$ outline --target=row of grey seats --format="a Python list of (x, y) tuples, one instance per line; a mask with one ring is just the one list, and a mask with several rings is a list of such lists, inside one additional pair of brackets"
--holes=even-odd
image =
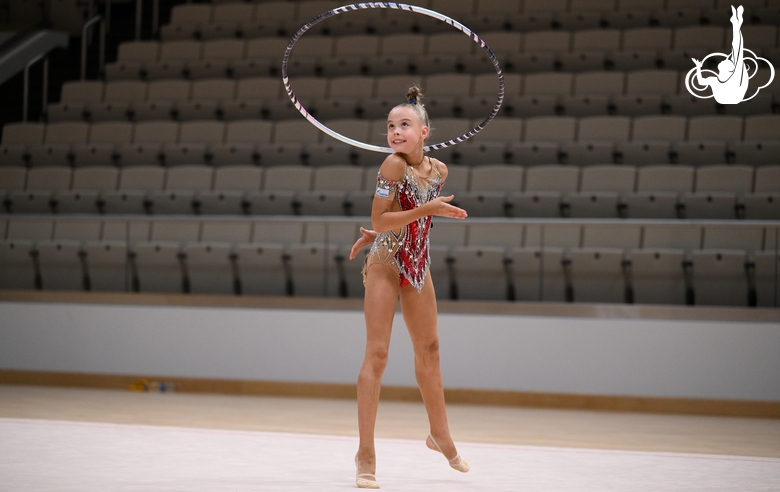
[[(660, 68), (687, 70), (693, 67), (691, 57), (702, 59), (711, 52), (731, 49), (721, 32), (692, 32), (690, 36), (676, 35), (677, 42), (672, 45), (672, 30), (636, 30), (636, 40), (629, 36), (634, 30), (625, 32), (598, 30), (575, 33), (571, 39), (568, 32), (554, 31), (526, 34), (505, 32), (489, 33), (485, 37), (505, 72), (525, 73), (545, 71), (626, 70)], [(366, 36), (303, 38), (295, 47), (289, 68), (291, 74), (296, 76), (385, 75), (408, 73), (419, 75), (452, 72), (482, 73), (495, 71), (493, 64), (482, 50), (471, 48), (475, 44), (467, 38), (453, 34), (434, 35)], [(278, 76), (287, 41), (283, 38), (260, 38), (255, 40), (173, 41), (168, 42), (140, 41), (123, 43), (119, 48), (117, 61), (106, 66), (106, 78), (110, 80), (143, 78), (150, 80), (187, 77), (197, 79), (215, 77)], [(773, 26), (757, 26), (751, 38), (751, 49), (771, 60), (778, 59), (777, 28)]]
[[(456, 299), (680, 304), (776, 306), (777, 228), (726, 225), (682, 227), (659, 225), (485, 223), (465, 225), (437, 220), (431, 234), (431, 272), (439, 282), (438, 297)], [(350, 262), (347, 257), (358, 223), (351, 222), (217, 221), (83, 221), (73, 224), (59, 219), (55, 225), (44, 219), (32, 223), (10, 222), (6, 239), (0, 243), (0, 262), (8, 275), (3, 277), (3, 288), (89, 290), (266, 295), (363, 296), (360, 273), (363, 255)], [(51, 238), (29, 238), (17, 236), (44, 236), (47, 228)]]
[[(202, 165), (169, 168), (141, 166), (123, 168), (89, 167), (74, 170), (59, 167), (31, 169), (28, 173), (19, 168), (0, 168), (4, 209), (10, 213), (200, 214), (321, 215), (370, 216), (376, 176), (375, 169), (350, 166), (330, 166), (313, 169), (305, 166), (281, 166), (264, 169), (250, 166), (229, 166), (215, 169)], [(695, 218), (780, 220), (780, 165), (758, 167), (722, 165), (699, 167), (663, 165), (638, 168), (626, 165), (597, 165), (585, 167), (546, 165), (524, 168), (513, 164), (473, 167), (451, 165), (443, 194), (455, 193), (454, 203), (466, 209), (472, 217), (503, 217)]]
[[(632, 50), (721, 50), (731, 47), (731, 27), (711, 26), (697, 26), (673, 29), (663, 28), (624, 29), (594, 29), (579, 31), (555, 30), (524, 33), (516, 31), (503, 31), (481, 32), (480, 36), (496, 55), (510, 55), (523, 52), (530, 53), (584, 51), (600, 50), (610, 52)], [(381, 36), (304, 36), (296, 44), (293, 52), (298, 56), (328, 57), (335, 56), (364, 56), (369, 57), (406, 54), (461, 55), (480, 53), (480, 47), (457, 32), (439, 34), (392, 34)], [(137, 61), (149, 63), (158, 61), (231, 60), (252, 59), (283, 55), (290, 40), (276, 37), (267, 37), (246, 41), (238, 39), (203, 41), (131, 41), (120, 44), (116, 61)], [(778, 26), (770, 25), (744, 26), (743, 36), (751, 50), (778, 48)]]
[[(555, 247), (563, 248), (680, 249), (688, 253), (701, 249), (741, 249), (752, 255), (758, 251), (774, 251), (778, 245), (778, 225), (773, 223), (760, 224), (731, 221), (678, 222), (674, 221), (598, 221), (580, 220), (526, 221), (515, 219), (488, 219), (453, 220), (436, 217), (431, 235), (431, 245), (436, 246), (456, 247), (465, 246), (492, 246), (532, 248)], [(356, 218), (286, 217), (282, 218), (172, 217), (117, 216), (109, 217), (16, 217), (0, 216), (0, 239), (13, 240), (48, 241), (53, 240), (148, 242), (161, 241), (205, 242), (215, 241), (265, 243), (323, 243), (350, 246), (360, 236), (359, 227), (370, 227), (367, 217)]]
[[(776, 112), (780, 104), (780, 97), (761, 92), (744, 104), (723, 106), (711, 99), (702, 99), (688, 94), (666, 95), (630, 95), (622, 96), (592, 95), (556, 96), (552, 95), (530, 96), (506, 96), (497, 117), (571, 116), (578, 117), (615, 115), (620, 116), (648, 116), (671, 114), (684, 117), (725, 115), (752, 116)], [(280, 121), (300, 118), (300, 112), (290, 100), (217, 100), (202, 99), (190, 101), (114, 101), (95, 104), (73, 103), (61, 103), (48, 106), (44, 120), (51, 123), (74, 121), (100, 122), (105, 121), (126, 121), (139, 122), (155, 120), (192, 121), (201, 119), (227, 121), (258, 119), (269, 121)], [(301, 99), (306, 111), (319, 120), (384, 118), (399, 101), (398, 97)], [(491, 112), (496, 101), (492, 96), (464, 97), (426, 97), (426, 107), (430, 118), (483, 118)]]
[[(564, 163), (579, 164), (627, 163), (634, 165), (669, 163), (693, 164), (740, 163), (754, 165), (780, 162), (780, 115), (757, 115), (744, 118), (737, 116), (646, 116), (630, 118), (621, 116), (497, 118), (474, 138), (466, 143), (436, 152), (435, 156), (446, 163), (477, 165), (501, 163), (536, 164)], [(350, 147), (335, 141), (301, 118), (273, 123), (262, 120), (173, 122), (168, 121), (83, 123), (79, 122), (5, 124), (0, 149), (0, 164), (14, 166), (60, 165), (64, 166), (160, 164), (169, 165), (208, 163), (213, 165), (250, 164), (274, 165), (303, 163), (308, 165), (347, 164), (373, 165), (382, 159), (375, 152)], [(330, 129), (355, 140), (386, 146), (386, 120), (353, 120), (325, 121)], [(469, 132), (479, 120), (441, 118), (433, 121), (432, 139), (443, 142)]]
[[(487, 74), (495, 72), (495, 67), (490, 59), (483, 53), (470, 54), (432, 55), (401, 54), (371, 57), (350, 55), (330, 57), (296, 56), (291, 59), (288, 66), (289, 74), (294, 77), (314, 76), (319, 77), (331, 77), (360, 75), (379, 76), (403, 74), (417, 77), (445, 73)], [(554, 71), (575, 72), (603, 70), (619, 70), (623, 71), (657, 69), (666, 69), (687, 71), (694, 67), (690, 58), (703, 59), (709, 54), (706, 49), (693, 50), (638, 50), (614, 52), (595, 50), (562, 53), (552, 52), (517, 53), (500, 55), (498, 61), (504, 73), (519, 74)], [(171, 78), (200, 79), (218, 77), (237, 78), (266, 76), (279, 77), (281, 73), (279, 58), (266, 53), (265, 57), (242, 60), (211, 60), (165, 61), (150, 63), (135, 61), (122, 61), (106, 64), (104, 74), (106, 79), (111, 81), (140, 79), (150, 81)], [(780, 58), (780, 49), (766, 49), (760, 54), (771, 63), (777, 65)], [(713, 59), (705, 61), (704, 69), (714, 69)], [(761, 61), (761, 70), (767, 70), (765, 62)]]
[[(476, 2), (468, 0), (442, 2), (434, 0), (431, 4), (432, 9), (463, 21), (477, 32), (499, 29), (527, 31), (546, 29), (584, 29), (614, 27), (621, 28), (656, 26), (671, 27), (728, 23), (729, 4), (724, 2), (675, 2), (668, 6), (664, 0), (619, 2), (608, 0), (601, 2), (573, 2), (567, 10), (567, 1), (542, 2), (527, 9), (523, 1), (491, 2)], [(229, 37), (246, 37), (276, 35), (287, 36), (294, 34), (301, 24), (328, 10), (341, 6), (338, 2), (302, 2), (299, 9), (287, 2), (273, 2), (256, 5), (220, 5), (210, 6), (192, 5), (174, 7), (170, 23), (161, 28), (161, 37), (166, 40), (181, 39), (211, 39)], [(314, 26), (313, 32), (328, 35), (375, 33), (446, 32), (445, 25), (420, 16), (400, 15), (395, 11), (354, 10), (344, 15), (340, 15)], [(746, 19), (750, 22), (771, 24), (780, 17), (777, 11), (758, 0), (754, 5), (746, 4), (749, 13)]]
[[(526, 13), (531, 14), (544, 13), (559, 14), (621, 11), (639, 11), (645, 9), (653, 11), (672, 10), (692, 8), (707, 10), (729, 9), (728, 0), (420, 0), (416, 5), (435, 10), (450, 15), (481, 15)], [(286, 2), (278, 0), (253, 0), (258, 8), (267, 8), (270, 15), (285, 19), (293, 19), (300, 17), (306, 20), (324, 11), (342, 5), (333, 0), (300, 0), (292, 2)], [(213, 15), (218, 16), (222, 9), (229, 9), (234, 6), (244, 4), (243, 0), (212, 0)], [(746, 0), (742, 3), (746, 8), (759, 9), (775, 6), (771, 0)], [(197, 14), (181, 5), (172, 20), (177, 20), (186, 15), (208, 15), (208, 9)], [(394, 12), (391, 10), (356, 10), (356, 14), (372, 12), (372, 16), (385, 15)], [(276, 6), (282, 10), (268, 8)]]
[[(498, 117), (570, 116), (577, 117), (614, 115), (621, 116), (645, 116), (672, 114), (684, 117), (726, 115), (750, 116), (779, 112), (780, 96), (765, 92), (757, 94), (748, 101), (737, 105), (721, 105), (711, 98), (704, 99), (688, 94), (638, 94), (620, 95), (594, 94), (560, 95), (505, 95)], [(270, 94), (267, 99), (223, 99), (195, 98), (191, 99), (121, 100), (97, 102), (61, 102), (48, 105), (43, 116), (44, 120), (51, 123), (70, 121), (129, 121), (138, 122), (156, 120), (192, 121), (202, 119), (228, 121), (251, 119), (278, 121), (300, 118), (300, 112), (288, 98), (274, 98)], [(319, 120), (384, 118), (400, 99), (396, 96), (317, 98), (298, 98), (309, 113)], [(496, 102), (496, 94), (474, 96), (427, 96), (425, 104), (430, 118), (483, 118), (491, 112)], [(555, 86), (548, 86), (549, 91), (556, 91)]]
[[(289, 98), (279, 77), (249, 77), (236, 80), (217, 78), (194, 81), (171, 79), (152, 82), (132, 81), (113, 82), (91, 81), (72, 81), (63, 83), (60, 103), (83, 103), (86, 108), (106, 102), (212, 100), (216, 101), (239, 100), (263, 100), (270, 101)], [(505, 96), (632, 95), (648, 95), (669, 96), (686, 93), (685, 84), (686, 72), (671, 70), (637, 70), (633, 71), (590, 71), (585, 73), (551, 72), (524, 75), (507, 73), (504, 77)], [(404, 75), (383, 76), (305, 77), (296, 78), (293, 85), (296, 96), (306, 99), (365, 99), (397, 96), (407, 89), (412, 79)], [(496, 96), (498, 86), (495, 74), (475, 75), (451, 73), (445, 73), (413, 79), (433, 97), (466, 97)]]
[[(192, 119), (217, 119), (232, 120), (252, 118), (275, 120), (294, 118), (300, 114), (290, 101), (279, 78), (255, 77), (246, 79), (166, 80), (153, 82), (123, 81), (116, 82), (84, 81), (67, 82), (63, 85), (61, 102), (47, 105), (46, 117), (49, 122), (86, 120), (94, 122), (111, 120)], [(627, 72), (543, 73), (524, 76), (513, 74), (505, 75), (505, 99), (501, 114), (508, 116), (567, 115), (578, 116), (616, 114), (630, 116), (669, 113), (685, 116), (713, 115), (719, 112), (746, 116), (773, 112), (780, 103), (780, 94), (764, 91), (743, 104), (723, 106), (713, 100), (694, 97), (685, 90), (684, 74), (669, 69)], [(414, 81), (405, 76), (381, 77), (346, 76), (329, 79), (312, 77), (295, 80), (294, 92), (312, 114), (321, 119), (384, 117)], [(425, 100), (431, 117), (454, 117), (479, 118), (489, 114), (497, 96), (496, 75), (476, 76), (460, 74), (441, 74), (417, 80), (429, 96)]]

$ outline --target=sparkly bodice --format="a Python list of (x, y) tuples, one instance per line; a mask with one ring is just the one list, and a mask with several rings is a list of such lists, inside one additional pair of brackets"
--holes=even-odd
[[(408, 224), (399, 230), (391, 230), (378, 233), (372, 251), (378, 254), (385, 251), (392, 256), (398, 270), (419, 292), (422, 288), (426, 273), (430, 265), (429, 242), (429, 233), (432, 216), (425, 216)], [(387, 197), (395, 191), (395, 198), (403, 211), (414, 209), (438, 197), (443, 183), (442, 177), (435, 161), (431, 160), (432, 166), (430, 175), (424, 178), (416, 174), (409, 165), (405, 166), (404, 175), (401, 181), (388, 181), (379, 174), (377, 190), (387, 190)]]

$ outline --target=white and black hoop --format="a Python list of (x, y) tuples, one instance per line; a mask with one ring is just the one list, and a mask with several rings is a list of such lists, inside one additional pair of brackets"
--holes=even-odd
[(295, 106), (306, 119), (326, 134), (350, 145), (367, 150), (386, 153), (394, 153), (391, 148), (378, 146), (360, 142), (342, 135), (328, 128), (311, 115), (296, 97), (292, 89), (288, 74), (288, 64), (290, 55), (295, 44), (302, 35), (316, 24), (330, 17), (352, 11), (376, 8), (402, 10), (422, 14), (437, 19), (450, 25), (468, 36), (486, 52), (496, 71), (499, 82), (498, 98), (491, 112), (485, 120), (463, 135), (441, 143), (425, 146), (424, 151), (440, 150), (460, 143), (475, 135), (485, 127), (497, 114), (503, 102), (505, 91), (504, 76), (496, 56), (485, 42), (471, 30), (462, 24), (443, 14), (424, 8), (400, 3), (388, 2), (367, 2), (348, 5), (336, 8), (319, 15), (301, 27), (291, 39), (284, 53), (282, 64), (282, 77), (286, 92)]

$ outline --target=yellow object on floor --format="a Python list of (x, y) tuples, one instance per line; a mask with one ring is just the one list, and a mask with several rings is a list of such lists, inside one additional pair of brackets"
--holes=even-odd
[(126, 387), (131, 391), (149, 391), (150, 386), (150, 382), (145, 379), (140, 379)]

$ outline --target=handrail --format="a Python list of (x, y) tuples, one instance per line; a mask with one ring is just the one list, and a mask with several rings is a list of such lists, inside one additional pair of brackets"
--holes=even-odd
[(99, 68), (101, 73), (103, 71), (105, 62), (105, 36), (106, 32), (105, 27), (105, 21), (101, 15), (96, 15), (84, 24), (82, 31), (81, 62), (81, 80), (86, 80), (87, 48), (87, 32), (90, 27), (97, 22), (100, 22)]
[(51, 51), (55, 48), (67, 48), (69, 39), (66, 32), (49, 30), (37, 25), (35, 29), (23, 32), (4, 43), (0, 47), (0, 85), (15, 75), (23, 73), (25, 67), (29, 60), (42, 53)]
[(29, 97), (29, 68), (41, 59), (44, 58), (43, 77), (42, 100), (42, 108), (45, 110), (48, 97), (48, 57), (46, 53), (42, 53), (31, 60), (26, 64), (24, 71), (23, 116), (23, 122), (26, 123), (28, 119)]
[(40, 22), (33, 25), (27, 26), (16, 32), (11, 37), (0, 43), (0, 52), (3, 52), (18, 44), (27, 38), (32, 34), (47, 28), (47, 24), (44, 22)]

